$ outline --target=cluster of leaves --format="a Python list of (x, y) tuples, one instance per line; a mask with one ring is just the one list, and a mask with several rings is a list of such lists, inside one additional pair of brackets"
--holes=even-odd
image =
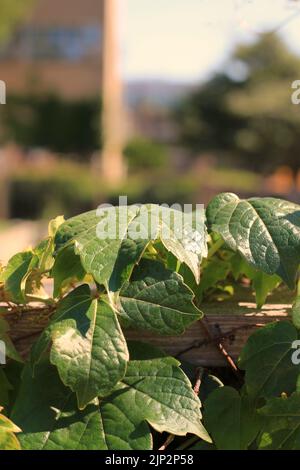
[[(292, 312), (292, 322), (286, 321), (270, 324), (258, 330), (250, 336), (239, 358), (239, 368), (245, 372), (244, 383), (239, 391), (229, 386), (220, 387), (212, 392), (205, 402), (204, 422), (213, 439), (213, 447), (221, 450), (272, 449), (300, 449), (299, 418), (300, 392), (299, 388), (300, 366), (297, 362), (297, 353), (293, 362), (294, 347), (299, 338), (299, 300), (296, 300)], [(214, 231), (221, 234), (228, 247), (242, 255), (243, 259), (239, 264), (245, 266), (239, 271), (249, 275), (254, 284), (258, 303), (263, 303), (269, 289), (273, 289), (282, 279), (292, 290), (295, 286), (295, 279), (299, 264), (300, 207), (285, 201), (270, 198), (241, 201), (233, 194), (225, 194), (217, 197), (208, 208), (208, 218)]]
[[(295, 304), (293, 321), (269, 325), (251, 336), (241, 355), (239, 367), (245, 370), (245, 383), (241, 390), (225, 387), (216, 379), (208, 378), (215, 385), (203, 384), (199, 394), (181, 368), (180, 363), (152, 346), (126, 340), (126, 329), (146, 330), (159, 335), (180, 335), (193, 323), (203, 317), (199, 308), (202, 298), (220, 289), (220, 284), (231, 276), (238, 279), (241, 274), (248, 276), (254, 286), (258, 303), (263, 303), (268, 292), (282, 282), (294, 289), (300, 258), (300, 208), (292, 203), (272, 198), (243, 200), (232, 194), (221, 194), (215, 198), (204, 212), (184, 223), (184, 238), (177, 237), (177, 227), (182, 225), (182, 214), (174, 209), (159, 208), (152, 205), (109, 208), (80, 215), (66, 221), (59, 217), (50, 223), (49, 236), (34, 249), (15, 255), (1, 273), (3, 304), (1, 313), (0, 336), (7, 344), (8, 363), (0, 372), (0, 399), (10, 423), (9, 438), (18, 441), (13, 433), (22, 430), (18, 438), (22, 449), (153, 449), (153, 434), (165, 432), (178, 436), (193, 434), (199, 441), (195, 448), (207, 447), (245, 449), (256, 445), (263, 448), (298, 448), (297, 387), (298, 367), (291, 362), (292, 344), (298, 337), (299, 303)], [(29, 358), (21, 359), (9, 338), (9, 328), (5, 316), (16, 310), (23, 316), (33, 304), (53, 312), (49, 322), (31, 348)], [(116, 231), (113, 237), (101, 237), (98, 230), (105, 227), (109, 215), (115, 219)], [(2, 444), (2, 424), (0, 415), (0, 448)], [(151, 236), (146, 229), (145, 222), (151, 229)], [(200, 412), (204, 401), (204, 417)], [(130, 236), (133, 230), (140, 236)]]
[(240, 370), (245, 370), (245, 383), (240, 391), (228, 386), (222, 387), (212, 392), (205, 403), (204, 421), (213, 439), (214, 444), (217, 449), (228, 450), (228, 449), (241, 450), (251, 449), (286, 450), (300, 449), (299, 418), (300, 402), (299, 383), (300, 365), (292, 362), (293, 350), (293, 342), (299, 339), (299, 332), (290, 322), (285, 321), (276, 323), (272, 323), (257, 331), (250, 337), (241, 354), (239, 361)]

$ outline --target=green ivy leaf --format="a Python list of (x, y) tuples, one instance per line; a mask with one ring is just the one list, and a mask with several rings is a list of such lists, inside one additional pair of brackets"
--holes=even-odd
[(23, 280), (26, 276), (33, 262), (38, 262), (38, 258), (34, 255), (32, 251), (28, 251), (26, 252), (22, 252), (15, 255), (10, 259), (6, 267), (2, 273), (1, 272), (0, 280), (5, 283), (5, 291), (9, 294), (10, 300), (16, 303), (24, 303), (25, 299), (24, 294), (22, 290), (22, 284)]
[[(129, 358), (126, 342), (120, 327), (115, 313), (105, 301), (94, 300), (89, 310), (86, 314), (86, 324), (82, 322), (79, 329), (75, 320), (65, 321), (52, 327), (51, 335), (53, 343), (50, 355), (51, 362), (57, 366), (61, 380), (77, 394), (79, 408), (82, 409), (97, 396), (105, 396), (113, 389), (117, 382), (123, 378)], [(82, 331), (89, 324), (86, 332)]]
[(259, 448), (266, 450), (300, 450), (300, 417), (299, 413), (300, 407), (300, 393), (296, 392), (289, 397), (283, 397), (270, 399), (265, 406), (260, 409), (259, 412), (264, 418), (264, 428), (259, 440)]
[(54, 261), (53, 255), (54, 247), (54, 239), (50, 237), (47, 237), (47, 238), (43, 240), (35, 247), (33, 251), (34, 253), (38, 258), (38, 260), (37, 267), (40, 273), (42, 273), (47, 270), (50, 270), (53, 265)]
[[(164, 357), (156, 351), (150, 354), (154, 359), (135, 360), (130, 363), (125, 377), (111, 394), (100, 401), (90, 404), (83, 410), (78, 410), (72, 392), (59, 381), (56, 369), (43, 361), (37, 368), (36, 375), (32, 378), (29, 368), (25, 369), (21, 386), (11, 418), (22, 427), (23, 432), (20, 437), (22, 449), (49, 450), (150, 450), (152, 446), (152, 436), (147, 422), (160, 432), (165, 431), (180, 435), (193, 433), (210, 442), (210, 438), (201, 424), (200, 401), (195, 395), (187, 378), (178, 366), (179, 364), (175, 359)], [(152, 349), (148, 346), (133, 345), (132, 357), (141, 350), (145, 356)]]
[(54, 297), (57, 297), (65, 286), (67, 284), (73, 280), (80, 281), (85, 277), (85, 272), (81, 264), (80, 257), (74, 253), (74, 247), (71, 245), (67, 246), (57, 254), (53, 268), (51, 274), (54, 280), (54, 288), (53, 293)]
[(256, 269), (248, 263), (238, 254), (235, 254), (231, 260), (231, 264), (232, 266), (235, 279), (237, 279), (241, 275), (245, 275), (252, 283), (255, 293), (257, 308), (261, 308), (265, 303), (268, 296), (275, 288), (279, 286), (281, 279), (276, 275), (270, 275)]
[[(110, 290), (117, 291), (130, 276), (135, 265), (139, 261), (150, 241), (160, 239), (168, 250), (174, 254), (179, 261), (188, 265), (198, 282), (200, 277), (200, 264), (202, 256), (206, 256), (206, 231), (204, 221), (204, 216), (201, 212), (201, 228), (195, 226), (194, 219), (187, 223), (183, 227), (182, 212), (175, 210), (149, 204), (150, 205), (136, 206), (112, 207), (98, 211), (89, 212), (70, 219), (60, 226), (56, 235), (56, 250), (60, 249), (68, 244), (74, 244), (76, 252), (80, 255), (82, 264), (87, 273), (92, 275), (99, 284), (109, 284)], [(116, 232), (102, 239), (97, 236), (101, 227), (105, 235), (106, 223), (110, 219), (117, 228)], [(179, 237), (177, 232), (183, 232), (183, 236)]]
[(207, 266), (203, 269), (201, 277), (201, 281), (195, 292), (196, 296), (199, 301), (202, 301), (203, 296), (205, 292), (212, 288), (217, 286), (219, 282), (225, 280), (229, 274), (230, 268), (230, 264), (226, 261), (219, 259), (213, 259), (208, 262)]
[[(141, 358), (129, 361), (128, 369), (121, 385), (118, 385), (119, 390), (123, 390), (124, 395), (133, 405), (129, 408), (136, 409), (151, 426), (159, 432), (167, 432), (181, 436), (191, 433), (196, 435), (207, 442), (212, 442), (201, 422), (201, 411), (200, 413), (201, 402), (195, 394), (187, 377), (179, 367), (180, 363), (172, 357), (158, 357), (150, 359)], [(136, 347), (140, 349), (142, 345), (138, 343), (131, 343), (130, 348), (130, 357), (136, 357), (141, 355), (133, 353)], [(145, 402), (148, 404), (145, 408)]]
[[(176, 257), (180, 263), (183, 263), (190, 269), (198, 285), (200, 281), (200, 265), (203, 258), (207, 256), (207, 232), (205, 222), (205, 210), (199, 209), (191, 214), (191, 220), (183, 221), (182, 212), (177, 210), (161, 207), (161, 217), (158, 221), (159, 229), (159, 233), (158, 237), (162, 242), (166, 249)], [(167, 234), (169, 228), (169, 236), (164, 236), (164, 230)], [(166, 224), (164, 220), (170, 220), (170, 224)], [(180, 235), (183, 227), (183, 237)], [(151, 206), (150, 212), (152, 211), (154, 206)]]
[(292, 363), (292, 355), (294, 351), (292, 347), (293, 342), (298, 338), (297, 331), (293, 325), (287, 321), (283, 321), (269, 324), (258, 330), (251, 335), (242, 351), (239, 361), (239, 366), (246, 371), (245, 380), (248, 394), (253, 398), (279, 396), (282, 392), (289, 393), (295, 390), (300, 371), (300, 366)]
[(250, 279), (252, 280), (252, 284), (255, 292), (256, 303), (258, 309), (262, 307), (265, 303), (268, 296), (276, 287), (278, 287), (281, 281), (277, 275), (269, 275), (263, 272), (256, 271)]
[(43, 278), (46, 277), (53, 266), (54, 262), (54, 236), (59, 225), (65, 220), (61, 216), (49, 222), (48, 237), (43, 240), (32, 250), (33, 256), (27, 271), (21, 282), (21, 290), (24, 301), (36, 300), (40, 300), (42, 301), (49, 300), (49, 297), (43, 286)]
[(47, 348), (49, 341), (53, 341), (50, 353), (50, 360), (57, 368), (62, 381), (77, 394), (79, 408), (83, 408), (97, 396), (105, 396), (111, 391), (119, 380), (123, 378), (129, 358), (126, 343), (115, 313), (105, 301), (99, 301), (91, 298), (88, 286), (81, 286), (70, 294), (63, 302), (48, 328), (44, 333), (33, 351), (33, 363), (37, 361), (41, 353)]
[[(60, 226), (55, 237), (56, 249), (59, 250), (67, 244), (73, 244), (75, 248), (76, 253), (80, 255), (82, 265), (88, 274), (92, 274), (95, 280), (100, 284), (105, 284), (109, 282), (111, 291), (119, 289), (123, 282), (131, 272), (135, 264), (139, 260), (147, 246), (149, 240), (133, 240), (128, 237), (128, 231), (132, 222), (136, 217), (139, 211), (138, 206), (133, 206), (128, 208), (128, 213), (126, 207), (116, 208), (112, 207), (99, 212), (93, 211), (79, 215), (68, 220)], [(97, 227), (101, 226), (108, 219), (116, 223), (116, 231), (112, 238), (108, 237), (103, 239), (97, 237)]]
[(193, 305), (192, 301), (194, 296), (192, 292), (183, 282), (181, 276), (167, 269), (159, 262), (148, 260), (142, 260), (139, 266), (135, 269), (129, 282), (125, 283), (120, 293), (120, 317), (125, 320), (126, 326), (144, 330), (150, 330), (162, 335), (172, 335), (182, 333), (192, 323), (199, 319), (202, 315), (200, 311)]
[(225, 386), (218, 388), (211, 393), (205, 403), (204, 422), (213, 439), (214, 443), (219, 450), (246, 450), (258, 434), (260, 427), (259, 415), (255, 411), (253, 405), (246, 396), (241, 396), (234, 388)]
[[(31, 367), (32, 367), (33, 372), (35, 367), (49, 347), (52, 340), (51, 336), (52, 330), (58, 323), (59, 326), (61, 322), (75, 319), (79, 329), (83, 327), (85, 332), (87, 328), (87, 317), (86, 315), (90, 308), (93, 301), (89, 286), (83, 285), (75, 289), (59, 302), (55, 313), (52, 317), (49, 325), (45, 328), (40, 336), (31, 349), (30, 358)], [(84, 327), (81, 326), (83, 321)]]
[(211, 230), (220, 234), (231, 249), (238, 252), (251, 264), (256, 268), (268, 274), (276, 274), (284, 280), (289, 287), (293, 288), (300, 260), (300, 206), (280, 199), (272, 198), (253, 198), (246, 200), (240, 200), (236, 195), (229, 193), (217, 195), (207, 207), (207, 218)]
[(202, 378), (201, 381), (201, 385), (199, 391), (199, 395), (200, 401), (204, 403), (209, 396), (214, 390), (224, 386), (220, 379), (213, 375), (212, 374), (204, 373)]
[(50, 238), (54, 239), (55, 236), (59, 227), (65, 222), (64, 216), (57, 216), (57, 217), (51, 220), (50, 221), (48, 225), (48, 234)]
[[(22, 431), (11, 421), (4, 415), (0, 414), (0, 450), (20, 450), (20, 444), (18, 440), (14, 434)], [(2, 409), (0, 406), (0, 412)]]

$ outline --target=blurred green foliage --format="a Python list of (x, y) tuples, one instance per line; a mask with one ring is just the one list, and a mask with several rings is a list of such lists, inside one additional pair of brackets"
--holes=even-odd
[(292, 104), (291, 100), (292, 90), (291, 85), (300, 75), (300, 58), (289, 50), (283, 41), (275, 33), (263, 33), (256, 42), (238, 47), (232, 56), (224, 73), (216, 75), (187, 98), (177, 110), (176, 116), (181, 132), (181, 141), (196, 153), (208, 149), (220, 154), (225, 158), (230, 155), (230, 163), (257, 171), (271, 171), (280, 165), (288, 165), (296, 172), (300, 166), (300, 118), (299, 107)]
[(204, 174), (187, 173), (186, 175), (179, 175), (168, 169), (158, 171), (150, 170), (146, 172), (139, 172), (129, 177), (126, 183), (114, 189), (108, 187), (103, 180), (86, 165), (62, 160), (53, 167), (41, 169), (35, 168), (21, 169), (10, 177), (10, 210), (11, 218), (33, 219), (50, 218), (62, 213), (67, 217), (96, 208), (101, 203), (119, 204), (119, 195), (127, 195), (128, 204), (141, 203), (166, 203), (170, 205), (176, 203), (180, 204), (202, 202), (207, 186), (213, 185), (215, 194), (231, 187), (235, 192), (247, 191), (252, 194), (256, 192), (260, 182), (260, 178), (250, 172), (226, 169), (212, 169)]
[(157, 174), (149, 174), (147, 180), (139, 174), (129, 178), (125, 184), (114, 189), (107, 187), (104, 181), (91, 174), (88, 166), (63, 163), (55, 168), (44, 172), (32, 171), (22, 171), (12, 177), (10, 181), (10, 210), (11, 218), (29, 219), (50, 218), (58, 214), (64, 214), (67, 218), (85, 211), (94, 209), (101, 203), (119, 204), (119, 195), (126, 195), (128, 199), (128, 204), (141, 203), (163, 203), (172, 204), (177, 202), (182, 204), (195, 201), (199, 184), (198, 180), (187, 177), (183, 178), (176, 175), (168, 175), (168, 185), (164, 185), (167, 175), (157, 178)]
[(96, 195), (96, 184), (87, 168), (83, 165), (79, 165), (63, 162), (55, 167), (46, 171), (32, 170), (22, 170), (11, 177), (10, 182), (10, 210), (11, 218), (20, 218), (29, 219), (48, 218), (57, 213), (65, 214), (71, 216), (91, 208)]
[(130, 171), (134, 171), (152, 169), (165, 167), (168, 162), (168, 152), (167, 148), (163, 145), (159, 143), (154, 142), (146, 138), (142, 137), (136, 137), (128, 142), (124, 150), (124, 154), (127, 159), (128, 165)]
[(85, 154), (99, 148), (101, 144), (100, 128), (99, 127), (101, 107), (99, 100), (95, 99), (74, 101), (67, 101), (55, 95), (49, 95), (43, 96), (30, 94), (26, 96), (9, 96), (6, 103), (5, 111), (2, 115), (1, 122), (3, 130), (2, 133), (2, 142), (9, 141), (13, 141), (21, 146), (30, 147), (42, 147), (60, 153), (68, 153)]

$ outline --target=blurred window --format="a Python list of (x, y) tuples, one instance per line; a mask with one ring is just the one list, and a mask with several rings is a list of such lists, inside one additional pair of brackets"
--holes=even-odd
[(89, 25), (91, 26), (73, 27), (52, 27), (50, 28), (28, 27), (18, 30), (8, 44), (4, 45), (0, 50), (0, 58), (5, 59), (27, 59), (42, 60), (53, 59), (57, 60), (61, 59), (65, 60), (76, 61), (98, 53), (101, 40), (101, 28), (97, 25)]

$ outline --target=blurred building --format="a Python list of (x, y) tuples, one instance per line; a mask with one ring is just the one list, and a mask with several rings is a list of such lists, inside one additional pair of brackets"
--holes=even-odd
[(20, 94), (32, 90), (48, 93), (52, 92), (67, 99), (89, 98), (98, 95), (101, 84), (102, 68), (103, 7), (103, 0), (36, 0), (34, 7), (24, 22), (18, 26), (7, 43), (0, 47), (0, 69), (1, 79), (7, 83), (8, 93)]

